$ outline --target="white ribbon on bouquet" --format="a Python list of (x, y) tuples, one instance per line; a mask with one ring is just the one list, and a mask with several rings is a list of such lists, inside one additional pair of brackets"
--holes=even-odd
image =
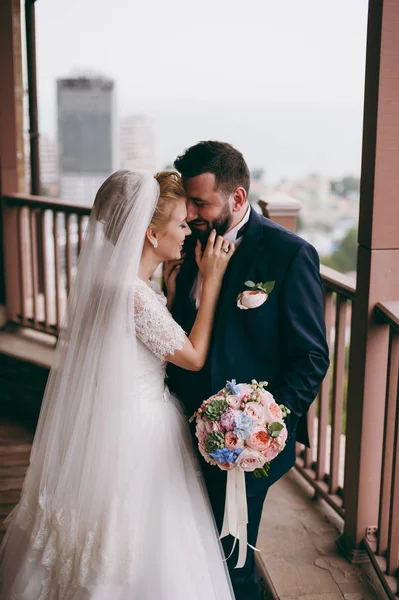
[(234, 537), (234, 543), (230, 554), (226, 560), (233, 554), (238, 539), (239, 542), (239, 553), (237, 563), (235, 568), (242, 568), (245, 564), (247, 553), (247, 546), (258, 552), (258, 550), (247, 542), (247, 535), (248, 513), (246, 494), (245, 472), (241, 469), (235, 468), (227, 472), (226, 495), (224, 517), (220, 539), (230, 534)]

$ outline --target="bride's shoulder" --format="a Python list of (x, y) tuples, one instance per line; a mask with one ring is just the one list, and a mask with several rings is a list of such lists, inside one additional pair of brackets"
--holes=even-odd
[(134, 286), (134, 294), (135, 298), (147, 298), (145, 299), (153, 298), (159, 301), (164, 305), (166, 305), (166, 298), (162, 291), (160, 285), (155, 281), (151, 281), (148, 283), (138, 278), (137, 277)]

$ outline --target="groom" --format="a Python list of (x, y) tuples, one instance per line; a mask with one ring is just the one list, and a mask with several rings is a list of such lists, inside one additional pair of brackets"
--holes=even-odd
[[(194, 322), (201, 295), (201, 281), (195, 261), (194, 250), (196, 239), (206, 240), (212, 227), (226, 239), (235, 243), (236, 249), (225, 275), (216, 314), (210, 353), (205, 367), (199, 372), (189, 372), (172, 365), (168, 367), (169, 387), (179, 396), (189, 416), (199, 407), (202, 401), (225, 386), (226, 380), (250, 383), (252, 379), (269, 382), (267, 388), (280, 403), (290, 408), (291, 412), (286, 421), (289, 433), (286, 449), (272, 462), (268, 478), (257, 479), (250, 473), (246, 474), (248, 514), (248, 543), (255, 546), (264, 502), (269, 487), (295, 464), (295, 441), (309, 445), (305, 413), (315, 398), (329, 365), (329, 355), (325, 337), (322, 290), (317, 252), (309, 243), (282, 227), (259, 215), (248, 203), (250, 177), (247, 165), (241, 153), (227, 143), (209, 141), (197, 143), (176, 159), (174, 166), (181, 173), (188, 200), (188, 220), (194, 233), (186, 241), (186, 256), (178, 277), (173, 312), (174, 319), (189, 333)], [(236, 549), (228, 563), (236, 600), (260, 600), (253, 549), (248, 548), (247, 559), (243, 569), (234, 569), (237, 559)], [(223, 521), (226, 480), (226, 472), (201, 461), (208, 491), (219, 531)], [(239, 309), (236, 296), (248, 289), (245, 284), (248, 280), (258, 283), (275, 282), (274, 288), (264, 303), (254, 308)], [(230, 553), (233, 539), (229, 537), (223, 540), (226, 557)]]

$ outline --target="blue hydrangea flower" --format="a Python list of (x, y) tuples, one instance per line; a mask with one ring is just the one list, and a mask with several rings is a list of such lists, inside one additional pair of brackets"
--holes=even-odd
[(245, 440), (248, 438), (253, 426), (254, 421), (249, 417), (243, 413), (239, 412), (236, 416), (235, 420), (236, 426), (234, 429), (234, 433), (240, 438)]
[(235, 451), (225, 448), (221, 449), (218, 449), (214, 452), (209, 455), (218, 463), (221, 464), (230, 463), (234, 463), (239, 455), (242, 451), (241, 448), (234, 450)]
[(231, 382), (227, 381), (226, 384), (226, 390), (231, 392), (231, 394), (235, 395), (239, 393), (239, 389), (236, 383), (236, 379), (232, 379)]

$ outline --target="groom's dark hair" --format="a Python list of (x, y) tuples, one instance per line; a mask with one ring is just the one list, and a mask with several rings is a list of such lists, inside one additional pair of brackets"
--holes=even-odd
[(180, 172), (183, 178), (195, 177), (204, 173), (214, 173), (216, 181), (216, 189), (229, 196), (237, 187), (243, 187), (248, 195), (250, 183), (250, 175), (248, 167), (241, 153), (230, 144), (216, 141), (202, 141), (185, 150), (183, 154), (177, 157), (174, 163), (174, 167)]

